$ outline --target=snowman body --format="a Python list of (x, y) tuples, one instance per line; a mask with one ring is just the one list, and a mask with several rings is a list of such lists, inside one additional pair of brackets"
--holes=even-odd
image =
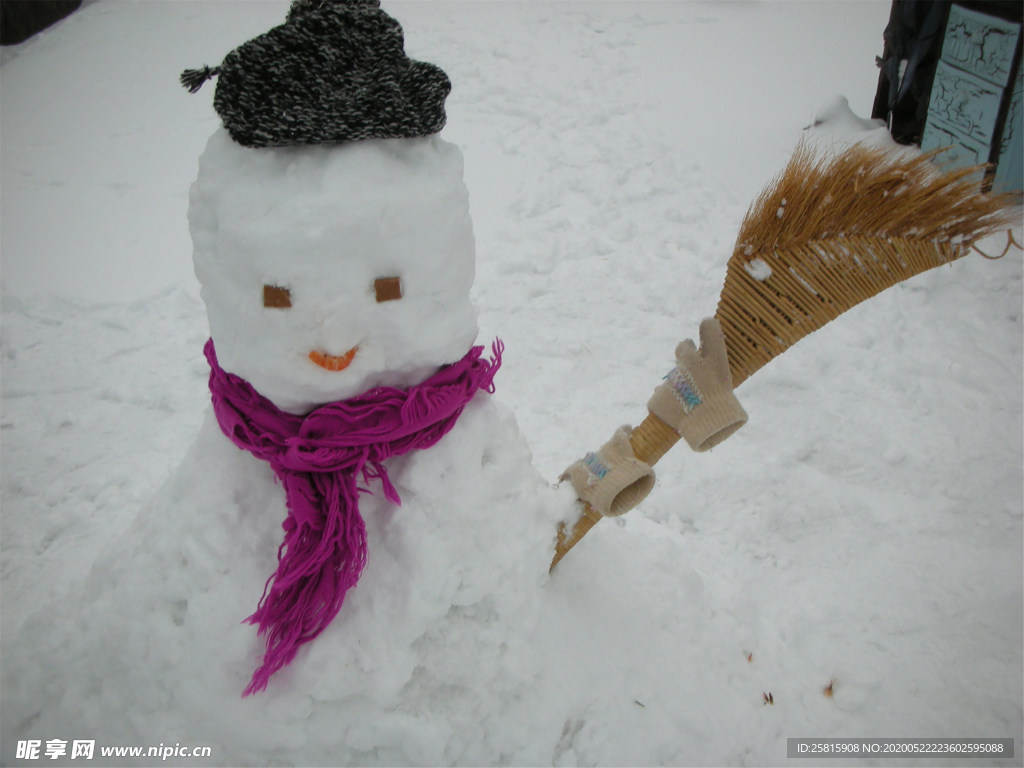
[[(259, 149), (240, 147), (222, 129), (211, 137), (192, 191), (189, 218), (195, 248), (194, 259), (221, 368), (243, 378), (281, 410), (302, 415), (325, 403), (350, 398), (379, 386), (412, 387), (466, 354), (477, 337), (476, 311), (468, 297), (474, 274), (475, 250), (460, 150), (436, 136), (362, 141), (337, 145)], [(533, 468), (513, 416), (479, 391), (440, 445), (387, 461), (388, 476), (404, 502), (398, 507), (384, 499), (379, 481), (369, 481), (359, 506), (368, 527), (370, 561), (348, 614), (367, 606), (374, 621), (400, 621), (406, 651), (422, 632), (427, 604), (442, 596), (434, 611), (483, 601), (495, 579), (510, 578), (490, 557), (460, 564), (463, 534), (505, 541), (514, 517), (517, 578), (539, 585), (550, 559), (555, 517), (554, 495)], [(284, 492), (269, 465), (234, 446), (220, 431), (212, 414), (197, 441), (194, 458), (205, 456), (220, 511), (209, 510), (225, 537), (217, 561), (245, 563), (246, 574), (237, 584), (248, 596), (238, 607), (254, 610), (265, 580), (273, 572), (286, 508)], [(365, 633), (340, 631), (346, 652), (324, 641), (308, 685), (330, 691), (360, 689), (371, 676), (343, 683), (321, 665), (347, 676), (367, 667), (353, 660), (352, 649), (376, 644)], [(193, 496), (201, 460), (181, 473), (181, 500)], [(253, 627), (245, 627), (250, 637), (244, 657), (250, 663), (259, 644)], [(408, 666), (392, 659), (386, 664), (388, 676)], [(283, 291), (289, 306), (265, 299)], [(472, 548), (485, 553), (490, 543), (479, 539)], [(363, 624), (338, 615), (337, 624)]]
[[(546, 662), (530, 640), (539, 629), (556, 517), (567, 516), (572, 499), (548, 486), (531, 466), (529, 451), (511, 412), (483, 392), (468, 404), (454, 428), (435, 447), (387, 460), (388, 473), (403, 503), (388, 503), (375, 481), (359, 502), (367, 530), (369, 559), (357, 586), (348, 592), (342, 609), (321, 636), (301, 647), (294, 661), (273, 676), (266, 690), (243, 699), (241, 695), (264, 653), (264, 641), (244, 619), (256, 609), (267, 577), (275, 571), (286, 497), (268, 464), (231, 444), (210, 412), (186, 457), (149, 513), (139, 521), (133, 540), (150, 542), (145, 551), (92, 575), (96, 585), (118, 581), (139, 594), (142, 604), (129, 594), (110, 609), (145, 617), (134, 625), (128, 646), (140, 650), (140, 659), (129, 665), (125, 687), (135, 700), (155, 707), (159, 723), (175, 722), (193, 741), (210, 744), (233, 764), (263, 764), (286, 744), (288, 759), (316, 763), (328, 754), (336, 763), (447, 764), (475, 759), (461, 748), (483, 749), (475, 732), (493, 730), (505, 703), (529, 697)], [(77, 690), (79, 713), (105, 712), (104, 725), (119, 722), (115, 714), (133, 703), (121, 700), (112, 708), (86, 690)], [(152, 732), (143, 719), (121, 738)]]

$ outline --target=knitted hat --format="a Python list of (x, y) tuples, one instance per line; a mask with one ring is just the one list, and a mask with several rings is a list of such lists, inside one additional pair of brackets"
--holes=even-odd
[(430, 135), (445, 125), (444, 101), (452, 87), (447, 75), (435, 65), (411, 60), (405, 54), (401, 25), (379, 8), (379, 0), (294, 0), (285, 23), (249, 41), (228, 54), (219, 67), (184, 71), (180, 82), (194, 94), (209, 77), (219, 75), (213, 103), (232, 139), (245, 146), (258, 147), (334, 143), (372, 138), (402, 138)]

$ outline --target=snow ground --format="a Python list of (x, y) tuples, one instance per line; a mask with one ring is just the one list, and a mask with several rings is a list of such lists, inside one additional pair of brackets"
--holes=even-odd
[[(542, 642), (554, 649), (546, 673), (564, 689), (547, 704), (562, 714), (529, 745), (553, 764), (784, 764), (786, 736), (1014, 736), (1017, 765), (1022, 753), (1022, 496), (1022, 255), (1017, 251), (994, 263), (972, 256), (909, 281), (851, 311), (759, 372), (738, 391), (752, 421), (712, 454), (671, 453), (658, 466), (659, 484), (647, 502), (619, 522), (599, 525), (547, 581)], [(623, 423), (636, 423), (674, 348), (714, 307), (745, 205), (782, 165), (817, 108), (844, 92), (857, 114), (869, 113), (888, 3), (391, 3), (384, 7), (404, 24), (409, 55), (441, 64), (454, 83), (444, 137), (463, 148), (476, 230), (481, 340), (500, 336), (508, 346), (495, 397), (513, 410), (540, 473), (550, 480)], [(19, 738), (91, 738), (33, 730), (30, 695), (18, 682), (19, 633), (30, 614), (66, 631), (54, 607), (88, 575), (105, 544), (125, 534), (182, 459), (201, 425), (206, 402), (205, 316), (192, 272), (185, 208), (197, 157), (216, 124), (209, 88), (192, 97), (175, 82), (181, 69), (217, 62), (229, 49), (284, 19), (285, 3), (98, 2), (23, 46), (2, 66), (2, 459), (3, 763)], [(140, 740), (185, 743), (191, 735), (154, 729)], [(323, 762), (313, 754), (282, 751), (276, 762)], [(481, 763), (516, 762), (516, 753), (482, 752)], [(47, 687), (61, 686), (61, 659), (55, 656)], [(557, 641), (579, 646), (571, 664), (557, 651)], [(820, 695), (834, 677), (834, 697)]]

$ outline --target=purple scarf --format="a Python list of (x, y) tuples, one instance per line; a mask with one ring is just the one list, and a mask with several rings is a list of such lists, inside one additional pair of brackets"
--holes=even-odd
[(212, 370), (209, 381), (214, 411), (221, 429), (236, 445), (269, 462), (286, 491), (288, 514), (282, 526), (286, 534), (278, 552), (278, 567), (267, 583), (257, 611), (245, 621), (259, 625), (258, 635), (266, 635), (266, 654), (242, 696), (264, 690), (271, 675), (292, 661), (300, 645), (316, 638), (340, 610), (347, 590), (356, 584), (367, 559), (366, 530), (358, 509), (358, 493), (371, 491), (357, 486), (358, 474), (366, 481), (380, 479), (386, 499), (400, 505), (400, 498), (389, 480), (383, 461), (390, 457), (436, 444), (451, 428), (478, 388), (493, 394), (493, 378), (501, 362), (502, 342), (493, 342), (493, 360), (480, 359), (484, 347), (473, 347), (463, 359), (446, 367), (422, 383), (407, 390), (379, 386), (359, 396), (320, 406), (304, 417), (283, 412), (241, 378), (219, 368), (212, 339), (203, 348)]

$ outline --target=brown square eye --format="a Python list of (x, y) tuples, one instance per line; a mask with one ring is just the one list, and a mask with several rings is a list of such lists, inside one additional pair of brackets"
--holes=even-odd
[(292, 306), (291, 302), (289, 289), (281, 287), (268, 285), (263, 285), (263, 302), (265, 307), (270, 308), (288, 308)]
[(401, 299), (403, 295), (401, 281), (399, 277), (376, 278), (374, 285), (377, 303)]

